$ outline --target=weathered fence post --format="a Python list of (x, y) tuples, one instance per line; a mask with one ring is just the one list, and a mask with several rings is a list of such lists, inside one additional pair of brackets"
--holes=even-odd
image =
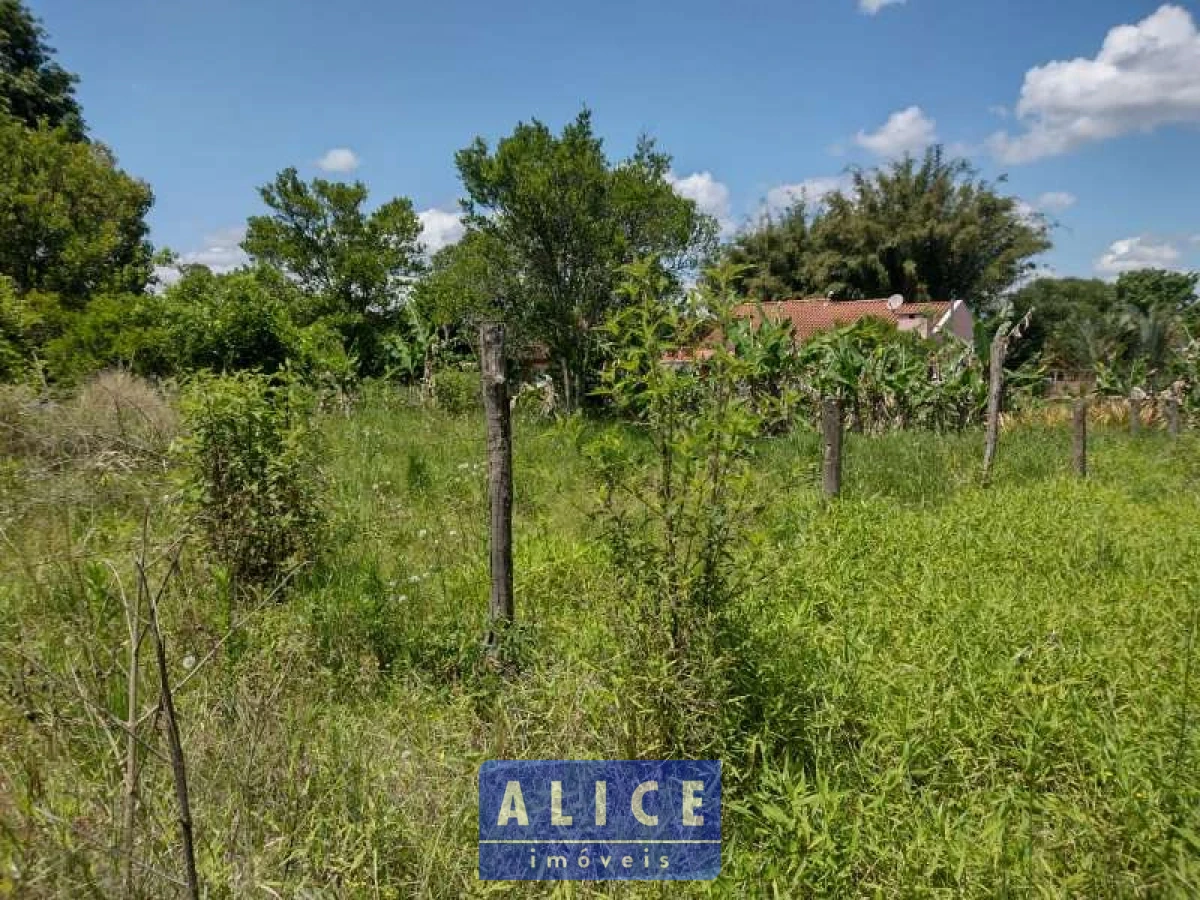
[(504, 347), (504, 325), (486, 322), (480, 329), (481, 378), (487, 430), (488, 470), (490, 517), (490, 568), (491, 584), (489, 608), (490, 629), (487, 639), (488, 647), (495, 650), (498, 646), (502, 629), (514, 621), (512, 554), (512, 455), (510, 405), (506, 375)]
[(1141, 424), (1142, 398), (1136, 394), (1132, 394), (1129, 399), (1130, 427), (1130, 432), (1135, 435), (1141, 433)]
[(1004, 365), (1007, 353), (1007, 344), (1011, 328), (1008, 322), (1001, 324), (991, 344), (989, 363), (989, 388), (987, 406), (986, 433), (983, 467), (983, 481), (985, 485), (989, 482), (998, 444), (1001, 405), (1004, 383)]
[(1077, 476), (1084, 478), (1087, 474), (1087, 430), (1088, 402), (1086, 398), (1080, 398), (1075, 401), (1073, 413), (1073, 467)]
[(835, 497), (840, 493), (842, 466), (842, 447), (843, 429), (841, 401), (835, 398), (823, 398), (821, 404), (822, 415), (823, 455), (823, 492), (826, 498)]
[(1173, 395), (1165, 399), (1165, 410), (1168, 434), (1172, 437), (1177, 437), (1180, 432), (1180, 404), (1178, 398)]

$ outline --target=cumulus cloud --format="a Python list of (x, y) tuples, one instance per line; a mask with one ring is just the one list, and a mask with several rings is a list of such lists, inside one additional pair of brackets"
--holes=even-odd
[(1069, 192), (1061, 191), (1052, 191), (1041, 194), (1033, 204), (1040, 210), (1052, 213), (1062, 212), (1074, 205), (1077, 201), (1077, 197)]
[[(249, 257), (240, 246), (246, 235), (245, 225), (225, 228), (204, 236), (203, 247), (178, 254), (178, 262), (180, 266), (195, 265), (202, 265), (219, 274), (226, 273), (247, 265), (250, 261)], [(181, 276), (180, 269), (174, 266), (157, 266), (154, 271), (155, 278), (163, 286), (174, 284)]]
[(682, 176), (669, 172), (665, 178), (678, 195), (695, 202), (700, 211), (714, 217), (718, 221), (723, 235), (730, 233), (734, 228), (731, 213), (730, 191), (727, 185), (715, 178), (711, 172), (705, 171)]
[(994, 155), (1005, 163), (1023, 163), (1071, 151), (1081, 145), (1139, 131), (1148, 132), (1164, 125), (1200, 123), (1200, 35), (1190, 13), (1178, 5), (1165, 5), (1136, 25), (1121, 25), (1110, 30), (1096, 57), (1051, 62), (1027, 71), (1015, 113), (1025, 129), (1015, 135), (1005, 131), (994, 134), (988, 143)]
[(848, 191), (852, 185), (852, 179), (847, 175), (809, 178), (795, 183), (778, 185), (767, 192), (764, 211), (773, 215), (780, 213), (802, 199), (809, 207), (819, 205), (826, 196), (837, 191)]
[(859, 131), (855, 138), (855, 143), (881, 157), (892, 158), (919, 151), (937, 141), (936, 122), (924, 114), (919, 106), (912, 106), (892, 114), (884, 125), (874, 132)]
[(1143, 235), (1119, 240), (1112, 243), (1109, 248), (1096, 262), (1096, 269), (1100, 274), (1112, 276), (1128, 271), (1145, 268), (1158, 268), (1167, 269), (1176, 268), (1181, 257), (1180, 249), (1169, 241), (1154, 238), (1150, 236)]
[(859, 0), (858, 4), (861, 11), (869, 15), (874, 15), (887, 6), (895, 4), (903, 4), (907, 0)]
[(445, 247), (458, 242), (466, 231), (460, 213), (433, 208), (417, 213), (422, 229), (420, 238), (428, 254), (432, 255)]
[(317, 162), (318, 167), (326, 172), (335, 173), (349, 173), (355, 171), (360, 166), (360, 161), (356, 154), (349, 148), (334, 148), (327, 151)]

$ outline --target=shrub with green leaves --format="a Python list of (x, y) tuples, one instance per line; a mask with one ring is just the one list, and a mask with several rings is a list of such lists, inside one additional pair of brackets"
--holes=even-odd
[(631, 653), (639, 668), (629, 676), (656, 710), (656, 729), (640, 736), (639, 744), (668, 752), (719, 752), (718, 712), (724, 699), (726, 670), (730, 649), (722, 614), (737, 591), (735, 555), (750, 513), (746, 479), (752, 444), (769, 420), (751, 392), (743, 389), (762, 375), (764, 355), (754, 343), (756, 332), (746, 329), (737, 345), (716, 344), (708, 357), (686, 366), (671, 365), (667, 359), (695, 346), (697, 336), (710, 328), (712, 315), (725, 334), (733, 330), (730, 268), (710, 273), (691, 311), (666, 302), (672, 285), (652, 259), (626, 267), (628, 306), (607, 320), (609, 366), (603, 371), (601, 391), (634, 424), (641, 441), (619, 431), (606, 431), (586, 449), (603, 482), (601, 518), (617, 565), (640, 608), (632, 618)]
[(451, 413), (458, 414), (480, 409), (482, 405), (482, 389), (479, 371), (475, 370), (447, 369), (437, 371), (433, 379), (433, 391), (435, 403), (439, 408)]
[(241, 373), (218, 376), (203, 374), (190, 381), (181, 402), (189, 434), (184, 443), (191, 496), (196, 505), (210, 551), (237, 587), (269, 587), (293, 568), (313, 559), (320, 549), (323, 517), (320, 502), (322, 479), (318, 464), (312, 394), (294, 381), (255, 373)]

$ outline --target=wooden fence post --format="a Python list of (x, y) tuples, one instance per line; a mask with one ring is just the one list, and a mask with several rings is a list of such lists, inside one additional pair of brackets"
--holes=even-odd
[(1165, 410), (1168, 434), (1172, 437), (1177, 437), (1180, 432), (1180, 404), (1177, 397), (1172, 396), (1165, 399)]
[(1073, 467), (1077, 476), (1084, 478), (1087, 474), (1087, 428), (1088, 402), (1086, 398), (1080, 398), (1074, 403), (1073, 418)]
[(989, 361), (989, 388), (987, 406), (986, 431), (983, 470), (983, 481), (985, 485), (989, 483), (998, 445), (1000, 414), (1004, 383), (1004, 369), (1010, 325), (1006, 322), (999, 327), (991, 345)]
[(1142, 423), (1141, 418), (1142, 402), (1142, 398), (1138, 396), (1130, 396), (1129, 401), (1130, 425), (1130, 432), (1135, 435), (1140, 433)]
[(829, 498), (838, 496), (840, 492), (842, 467), (842, 440), (843, 436), (842, 405), (840, 400), (826, 397), (822, 399), (822, 430), (824, 450), (823, 457), (823, 492), (825, 497)]
[(512, 454), (510, 404), (507, 385), (504, 346), (504, 325), (486, 322), (480, 329), (481, 374), (487, 433), (490, 520), (490, 567), (491, 585), (489, 607), (490, 628), (486, 643), (493, 651), (498, 647), (502, 629), (514, 621), (512, 554)]

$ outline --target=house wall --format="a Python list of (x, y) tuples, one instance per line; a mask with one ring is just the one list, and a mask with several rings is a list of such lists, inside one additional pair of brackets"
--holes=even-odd
[(969, 343), (974, 342), (974, 317), (965, 303), (960, 303), (953, 311), (948, 325), (951, 332), (961, 339)]

